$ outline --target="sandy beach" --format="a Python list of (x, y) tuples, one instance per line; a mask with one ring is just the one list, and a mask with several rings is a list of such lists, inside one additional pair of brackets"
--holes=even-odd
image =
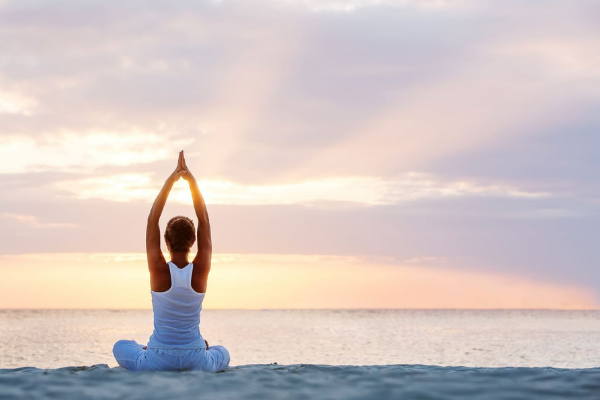
[(234, 367), (223, 373), (184, 372), (174, 373), (157, 372), (133, 373), (120, 368), (110, 368), (103, 363), (88, 367), (70, 367), (48, 370), (34, 368), (0, 369), (0, 399), (85, 399), (187, 399), (208, 398), (217, 400), (228, 399), (481, 399), (597, 399), (600, 388), (600, 369), (512, 368), (476, 368), (409, 365), (369, 366), (284, 365), (249, 365)]

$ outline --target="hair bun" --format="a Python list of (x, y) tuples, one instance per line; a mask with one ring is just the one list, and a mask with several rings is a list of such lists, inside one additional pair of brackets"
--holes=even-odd
[(166, 226), (165, 239), (169, 246), (171, 252), (189, 252), (191, 247), (195, 241), (196, 237), (194, 222), (190, 218), (183, 216), (177, 216), (170, 219)]

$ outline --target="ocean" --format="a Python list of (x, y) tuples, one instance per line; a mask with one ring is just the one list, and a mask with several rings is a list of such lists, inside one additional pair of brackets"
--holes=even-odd
[[(595, 368), (600, 362), (600, 311), (493, 310), (203, 310), (201, 332), (209, 344), (222, 344), (230, 350), (232, 366), (276, 363), (280, 365), (306, 364), (323, 365), (423, 365), (497, 368), (510, 367)], [(117, 365), (112, 355), (112, 346), (118, 339), (133, 339), (145, 344), (152, 331), (152, 312), (148, 310), (0, 310), (0, 369), (31, 367), (46, 369), (103, 364), (113, 367)]]

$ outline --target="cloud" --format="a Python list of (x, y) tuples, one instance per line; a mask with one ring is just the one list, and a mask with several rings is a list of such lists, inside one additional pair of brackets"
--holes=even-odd
[(467, 2), (456, 0), (451, 1), (447, 0), (287, 0), (288, 3), (295, 4), (301, 4), (311, 10), (319, 12), (353, 12), (364, 8), (385, 6), (396, 7), (411, 7), (429, 9), (443, 9), (453, 7), (457, 7)]
[[(533, 200), (525, 198), (448, 197), (436, 199), (426, 199), (395, 205), (366, 206), (354, 203), (329, 203), (255, 206), (233, 205), (209, 205), (215, 252), (239, 253), (324, 254), (347, 256), (392, 257), (397, 260), (409, 260), (415, 257), (437, 257), (453, 260), (442, 265), (503, 272), (513, 271), (535, 277), (551, 276), (555, 279), (588, 284), (600, 288), (600, 274), (595, 265), (600, 253), (594, 235), (600, 216), (596, 205), (587, 206), (570, 198), (542, 198)], [(8, 218), (0, 226), (0, 254), (44, 252), (142, 252), (147, 218), (151, 205), (146, 202), (118, 202), (102, 200), (81, 200), (48, 196), (42, 188), (35, 193), (45, 200), (43, 209), (30, 199), (19, 196), (12, 198), (0, 197), (0, 209), (11, 214), (39, 215), (40, 220), (79, 224), (79, 229), (55, 229), (51, 234)], [(161, 226), (163, 231), (169, 218), (176, 215), (194, 216), (193, 205), (168, 202), (164, 211)], [(543, 210), (565, 210), (560, 215)]]
[(72, 223), (41, 223), (38, 218), (32, 215), (25, 215), (10, 213), (1, 213), (0, 216), (5, 219), (9, 219), (26, 225), (32, 228), (37, 229), (43, 229), (66, 228), (76, 228), (80, 226)]
[(576, 41), (561, 37), (557, 38), (542, 37), (518, 42), (505, 43), (491, 50), (502, 57), (514, 57), (524, 63), (530, 63), (547, 77), (552, 77), (556, 79), (571, 79), (575, 77), (579, 79), (600, 79), (600, 57), (597, 52), (588, 51), (593, 45), (588, 38), (582, 37)]
[[(2, 4), (0, 33), (13, 39), (0, 44), (5, 61), (0, 68), (1, 81), (12, 93), (37, 100), (36, 117), (10, 114), (0, 116), (4, 134), (31, 139), (68, 132), (110, 132), (123, 136), (143, 132), (160, 135), (165, 145), (176, 139), (194, 140), (187, 148), (201, 159), (204, 174), (242, 183), (312, 179), (328, 176), (381, 176), (388, 178), (409, 171), (443, 172), (431, 170), (440, 158), (470, 154), (510, 145), (514, 140), (579, 117), (576, 111), (592, 105), (597, 96), (593, 45), (598, 41), (587, 16), (590, 3), (581, 0), (576, 6), (552, 1), (543, 10), (544, 15), (569, 15), (551, 23), (545, 18), (528, 18), (540, 8), (516, 2), (396, 2), (352, 1), (355, 12), (338, 14), (310, 12), (317, 2), (182, 2), (176, 5), (158, 1), (147, 7), (116, 2), (78, 2), (27, 4), (12, 1)], [(114, 145), (109, 153), (118, 158), (119, 146)], [(124, 144), (123, 157), (131, 156), (130, 147)], [(421, 8), (441, 3), (442, 9)], [(138, 151), (152, 154), (141, 143)], [(318, 3), (341, 6), (338, 1)]]
[(164, 137), (155, 133), (145, 132), (91, 131), (93, 132), (63, 132), (41, 136), (35, 138), (24, 136), (8, 136), (0, 139), (0, 156), (3, 160), (0, 166), (0, 173), (23, 173), (48, 170), (61, 171), (86, 171), (98, 167), (114, 165), (123, 166), (134, 164), (153, 162), (163, 159), (172, 158), (182, 147), (191, 143), (193, 139), (183, 140), (171, 140), (166, 142)]
[[(324, 201), (335, 202), (348, 202), (369, 205), (385, 205), (432, 198), (481, 196), (527, 198), (533, 199), (547, 197), (550, 193), (525, 191), (501, 185), (485, 185), (467, 181), (444, 182), (430, 174), (408, 173), (394, 180), (388, 180), (370, 177), (337, 177), (267, 185), (249, 185), (223, 180), (200, 180), (199, 185), (208, 204), (254, 205), (300, 204)], [(150, 204), (159, 192), (161, 183), (152, 179), (150, 174), (120, 174), (118, 175), (86, 178), (56, 182), (54, 186), (59, 191), (79, 199), (100, 199), (112, 201), (134, 201), (143, 200)], [(182, 204), (189, 204), (193, 201), (186, 183), (173, 187), (171, 199)]]
[(17, 92), (4, 92), (0, 91), (0, 114), (20, 114), (26, 116), (32, 115), (33, 111), (32, 111), (38, 103), (34, 99), (24, 96)]

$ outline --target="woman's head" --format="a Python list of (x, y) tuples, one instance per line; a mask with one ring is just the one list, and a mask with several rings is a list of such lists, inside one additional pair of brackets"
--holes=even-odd
[(170, 252), (189, 252), (196, 239), (195, 228), (193, 221), (185, 216), (177, 216), (168, 221), (164, 237)]

